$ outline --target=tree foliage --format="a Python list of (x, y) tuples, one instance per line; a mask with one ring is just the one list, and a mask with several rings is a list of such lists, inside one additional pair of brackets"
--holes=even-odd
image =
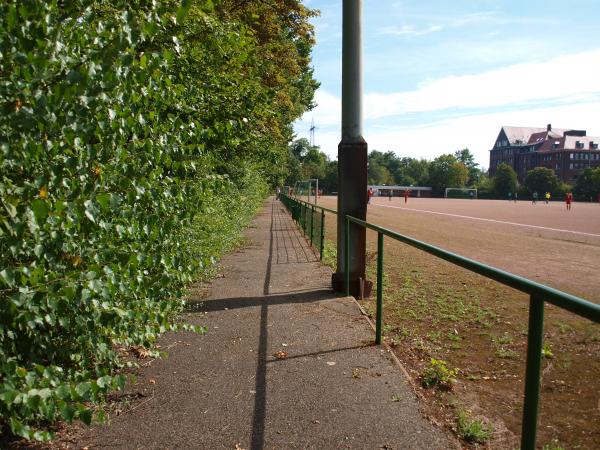
[(573, 190), (574, 196), (580, 200), (595, 200), (600, 193), (600, 166), (595, 168), (586, 168), (578, 178)]
[(308, 62), (314, 35), (307, 19), (315, 14), (296, 1), (274, 2), (182, 2), (109, 1), (6, 0), (0, 6), (0, 176), (0, 425), (23, 437), (41, 439), (48, 435), (30, 426), (58, 419), (92, 421), (87, 403), (122, 385), (117, 348), (135, 345), (151, 347), (161, 333), (178, 327), (175, 317), (182, 307), (182, 290), (232, 244), (237, 231), (262, 200), (267, 184), (284, 175), (292, 122), (310, 107), (316, 85)]
[(467, 186), (475, 186), (479, 183), (481, 179), (484, 174), (482, 170), (478, 168), (479, 164), (475, 162), (475, 158), (468, 148), (464, 148), (466, 149), (459, 150), (454, 153), (454, 156), (467, 167), (468, 171), (468, 177)]
[(527, 172), (524, 182), (524, 185), (530, 193), (537, 192), (541, 194), (548, 192), (555, 194), (561, 193), (561, 184), (553, 169), (542, 167), (537, 167)]
[(440, 156), (432, 161), (429, 167), (429, 180), (434, 193), (440, 196), (447, 187), (465, 187), (468, 180), (469, 172), (466, 166), (453, 155), (447, 154)]
[(493, 189), (494, 193), (498, 196), (503, 197), (507, 196), (509, 193), (513, 194), (516, 192), (518, 184), (517, 181), (517, 175), (513, 168), (509, 164), (502, 163), (498, 165), (496, 170), (496, 174), (492, 182)]

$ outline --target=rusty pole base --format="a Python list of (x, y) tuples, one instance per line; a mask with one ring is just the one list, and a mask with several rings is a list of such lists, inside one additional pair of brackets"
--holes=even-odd
[[(373, 294), (373, 282), (360, 277), (355, 274), (350, 274), (350, 295), (357, 299), (370, 298)], [(345, 274), (343, 273), (332, 273), (332, 287), (335, 292), (345, 293)], [(361, 280), (363, 280), (362, 287), (362, 293), (361, 290)]]

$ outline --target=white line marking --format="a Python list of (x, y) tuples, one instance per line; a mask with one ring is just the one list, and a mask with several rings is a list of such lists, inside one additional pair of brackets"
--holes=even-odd
[(569, 230), (552, 228), (548, 227), (524, 224), (512, 222), (490, 219), (447, 213), (403, 207), (381, 204), (372, 202), (372, 204), (377, 206), (390, 208), (434, 214), (454, 217), (475, 220), (518, 226), (524, 227), (541, 229), (551, 231), (562, 232), (597, 237), (600, 237), (600, 234), (596, 234)]

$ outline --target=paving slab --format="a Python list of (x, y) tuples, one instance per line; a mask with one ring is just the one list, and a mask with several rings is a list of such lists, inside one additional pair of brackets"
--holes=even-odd
[(169, 334), (161, 340), (161, 346), (169, 352), (168, 358), (153, 361), (140, 369), (136, 384), (128, 388), (129, 395), (138, 398), (125, 413), (112, 417), (109, 424), (88, 429), (78, 440), (76, 447), (116, 449), (380, 449), (435, 449), (456, 448), (456, 442), (420, 415), (416, 397), (404, 375), (383, 347), (372, 345), (373, 332), (353, 299), (336, 296), (330, 289), (331, 270), (321, 264), (281, 204), (271, 198), (246, 232), (248, 245), (221, 260), (223, 275), (212, 282), (207, 291), (201, 285), (192, 290), (190, 301), (198, 306), (185, 317), (188, 322), (209, 327), (205, 336), (188, 333)]

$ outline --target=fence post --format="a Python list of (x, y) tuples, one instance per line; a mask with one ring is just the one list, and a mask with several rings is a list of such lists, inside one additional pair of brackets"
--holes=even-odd
[(325, 227), (325, 212), (322, 208), (321, 213), (321, 220), (320, 241), (320, 260), (322, 261), (323, 257), (324, 247)]
[(383, 248), (384, 237), (382, 233), (378, 231), (377, 276), (377, 295), (376, 318), (376, 337), (375, 342), (378, 346), (382, 341), (382, 311), (383, 295), (382, 297), (383, 289), (383, 258), (384, 246)]
[(541, 356), (543, 337), (544, 305), (543, 299), (531, 294), (530, 298), (526, 368), (525, 383), (525, 393), (522, 425), (521, 450), (535, 450), (540, 389)]
[(343, 219), (345, 219), (345, 275), (345, 295), (348, 296), (350, 295), (350, 258), (349, 254), (350, 242), (349, 229), (350, 231), (350, 222), (347, 216)]
[(311, 247), (313, 244), (313, 240), (314, 222), (314, 218), (315, 208), (313, 205), (310, 210), (311, 217), (310, 224), (310, 239)]

